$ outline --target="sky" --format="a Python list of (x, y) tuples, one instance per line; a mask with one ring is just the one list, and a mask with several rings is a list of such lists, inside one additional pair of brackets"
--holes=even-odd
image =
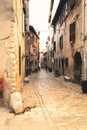
[[(29, 21), (30, 25), (32, 25), (37, 32), (40, 31), (40, 38), (39, 43), (40, 41), (40, 49), (43, 50), (44, 50), (46, 45), (48, 32), (48, 21), (50, 6), (50, 0), (30, 0), (29, 3)], [(53, 0), (55, 1), (54, 4), (55, 10), (57, 5), (58, 5), (58, 1), (60, 0)], [(53, 11), (55, 12), (54, 9)]]

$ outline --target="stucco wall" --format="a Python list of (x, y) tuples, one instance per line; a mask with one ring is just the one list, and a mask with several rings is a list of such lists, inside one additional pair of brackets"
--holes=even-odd
[(0, 1), (0, 21), (6, 20), (4, 21), (9, 20), (10, 20), (13, 12), (12, 11), (12, 7), (11, 0), (2, 0), (4, 1)]
[[(74, 67), (74, 56), (77, 51), (81, 53), (83, 52), (81, 52), (82, 46), (82, 35), (81, 37), (82, 29), (82, 5), (81, 3), (78, 7), (71, 12), (65, 22), (66, 22), (65, 25), (65, 29), (66, 27), (65, 32), (64, 39), (64, 43), (63, 56), (65, 56), (69, 58), (69, 64), (68, 73), (67, 70), (66, 72), (67, 68), (65, 70), (65, 74), (68, 74), (69, 77), (73, 78), (74, 69), (73, 71)], [(72, 46), (69, 40), (69, 33), (70, 35), (69, 29), (69, 25), (73, 22), (75, 21), (76, 23), (76, 29), (75, 33), (76, 32), (75, 34), (76, 38), (75, 43), (73, 43)], [(78, 15), (78, 18), (75, 17)]]
[[(60, 59), (64, 58), (67, 58), (68, 56), (68, 64), (69, 64), (67, 68), (64, 64), (64, 75), (66, 75), (72, 78), (73, 80), (74, 72), (74, 56), (77, 51), (81, 53), (82, 54), (82, 38), (81, 34), (82, 32), (82, 4), (80, 3), (78, 7), (73, 9), (73, 10), (70, 11), (70, 12), (61, 26), (60, 27), (58, 23), (57, 22), (56, 29), (56, 34), (54, 40), (55, 40), (57, 44), (56, 48), (57, 46), (57, 49), (55, 55), (54, 54), (55, 59), (58, 59), (58, 61), (60, 57)], [(70, 24), (74, 22), (75, 21), (76, 23), (76, 39), (74, 44), (73, 42), (72, 46), (69, 39), (70, 33)], [(62, 34), (63, 36), (63, 49), (61, 50), (59, 46), (59, 39)], [(60, 69), (61, 74), (62, 72), (62, 65), (61, 63), (59, 70)], [(78, 14), (78, 18), (77, 16)]]

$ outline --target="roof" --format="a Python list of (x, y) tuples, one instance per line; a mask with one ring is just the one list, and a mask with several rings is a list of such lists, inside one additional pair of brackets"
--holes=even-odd
[(54, 0), (51, 0), (50, 4), (50, 8), (48, 21), (50, 24), (51, 19), (53, 6), (54, 2)]
[(65, 4), (66, 0), (60, 0), (59, 4), (58, 5), (57, 9), (52, 21), (52, 25), (56, 25), (55, 24), (57, 21), (60, 14), (62, 10), (63, 5)]
[(36, 31), (35, 31), (34, 27), (30, 25), (29, 28), (29, 30), (33, 32), (35, 34), (38, 39), (39, 39), (39, 38)]

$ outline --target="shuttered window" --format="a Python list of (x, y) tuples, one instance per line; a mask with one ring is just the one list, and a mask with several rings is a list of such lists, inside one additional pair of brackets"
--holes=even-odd
[(59, 44), (61, 50), (63, 47), (63, 34), (60, 38), (60, 41)]
[(71, 25), (70, 23), (70, 42), (71, 44), (75, 42), (75, 37), (76, 39), (75, 34), (76, 25), (74, 21)]
[(56, 42), (54, 42), (53, 49), (54, 47), (54, 51), (56, 51)]

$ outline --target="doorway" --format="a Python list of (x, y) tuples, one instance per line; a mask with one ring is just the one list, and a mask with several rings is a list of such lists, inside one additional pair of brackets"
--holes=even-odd
[(82, 60), (80, 52), (76, 52), (74, 58), (74, 79), (76, 83), (80, 83), (81, 79), (81, 75), (82, 67)]

